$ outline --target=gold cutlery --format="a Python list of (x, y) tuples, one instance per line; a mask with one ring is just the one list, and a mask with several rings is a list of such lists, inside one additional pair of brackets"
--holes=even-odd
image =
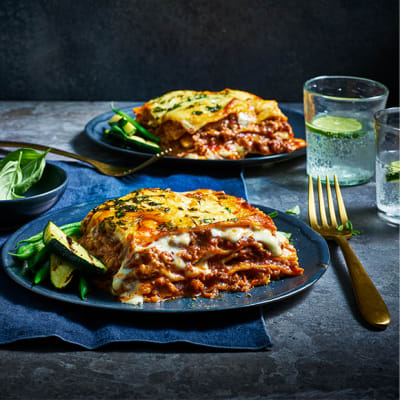
[(326, 196), (328, 201), (328, 205), (330, 218), (330, 224), (328, 223), (325, 210), (324, 197), (321, 181), (319, 175), (317, 182), (321, 226), (318, 222), (314, 197), (312, 176), (309, 176), (309, 180), (308, 207), (310, 226), (327, 240), (334, 240), (340, 247), (344, 255), (351, 279), (356, 300), (360, 311), (365, 320), (371, 325), (377, 328), (384, 329), (390, 324), (390, 315), (386, 305), (367, 273), (348, 242), (352, 235), (352, 229), (347, 229), (346, 224), (348, 221), (346, 210), (336, 175), (334, 177), (335, 189), (341, 224), (339, 229), (344, 228), (338, 231), (339, 226), (336, 219), (336, 215), (328, 177), (326, 179)]
[(87, 157), (72, 153), (49, 146), (47, 146), (25, 142), (0, 141), (0, 147), (16, 147), (18, 148), (27, 147), (39, 150), (45, 151), (50, 148), (50, 152), (67, 157), (73, 158), (91, 165), (95, 167), (99, 171), (105, 175), (109, 176), (120, 177), (135, 173), (159, 160), (172, 151), (171, 148), (156, 154), (141, 164), (135, 167), (128, 167), (116, 166), (91, 159)]

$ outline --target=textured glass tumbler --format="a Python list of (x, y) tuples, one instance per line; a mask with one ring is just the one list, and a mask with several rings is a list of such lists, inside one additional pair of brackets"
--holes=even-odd
[(306, 128), (307, 152), (307, 174), (315, 177), (319, 175), (324, 182), (327, 175), (332, 182), (335, 173), (341, 185), (347, 186), (361, 184), (367, 182), (373, 177), (375, 170), (375, 153), (376, 149), (373, 117), (375, 112), (385, 107), (389, 90), (383, 85), (372, 80), (357, 77), (337, 76), (322, 76), (308, 80), (304, 85), (304, 108)]
[(391, 108), (379, 111), (375, 115), (376, 149), (376, 198), (378, 211), (378, 215), (385, 220), (391, 223), (400, 224), (400, 127), (400, 108)]

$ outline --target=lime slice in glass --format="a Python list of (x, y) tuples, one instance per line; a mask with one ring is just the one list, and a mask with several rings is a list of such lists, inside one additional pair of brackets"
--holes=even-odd
[(336, 116), (332, 115), (327, 115), (325, 116), (317, 117), (310, 123), (306, 123), (306, 127), (310, 130), (328, 137), (342, 139), (353, 139), (361, 136), (367, 133), (363, 130), (363, 126), (361, 122), (354, 118)]
[(325, 98), (334, 99), (332, 100), (347, 101), (358, 101), (362, 99), (360, 98), (356, 98), (344, 97), (334, 96), (324, 95)]
[(400, 180), (400, 161), (394, 161), (389, 163), (386, 167), (386, 171), (385, 175), (387, 183), (388, 182), (399, 182)]

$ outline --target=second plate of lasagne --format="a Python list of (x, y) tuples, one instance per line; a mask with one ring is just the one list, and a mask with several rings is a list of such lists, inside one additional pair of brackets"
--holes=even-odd
[[(305, 138), (304, 119), (302, 113), (279, 105), (275, 100), (265, 100), (246, 92), (227, 89), (219, 92), (198, 92), (185, 90), (171, 92), (144, 103), (135, 103), (120, 110), (138, 122), (154, 135), (161, 140), (159, 144), (163, 150), (168, 148), (172, 150), (171, 154), (165, 158), (170, 161), (177, 161), (192, 165), (206, 165), (221, 166), (238, 165), (243, 166), (282, 161), (305, 154)], [(88, 136), (97, 143), (105, 147), (116, 150), (125, 155), (134, 155), (140, 157), (147, 157), (151, 154), (114, 140), (112, 135), (104, 135), (110, 128), (109, 122), (115, 113), (109, 112), (100, 115), (89, 122), (85, 129)]]

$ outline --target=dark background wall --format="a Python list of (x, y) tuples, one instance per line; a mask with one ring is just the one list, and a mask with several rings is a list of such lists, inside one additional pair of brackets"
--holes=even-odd
[(307, 1), (283, 0), (97, 0), (0, 0), (0, 99), (73, 100), (144, 100), (174, 89), (201, 89), (218, 90), (227, 87), (247, 90), (266, 98), (274, 98), (280, 101), (302, 101), (302, 83), (310, 77), (326, 74), (344, 74), (371, 78), (386, 84), (390, 90), (389, 105), (398, 105), (399, 77), (398, 0), (311, 0)]

